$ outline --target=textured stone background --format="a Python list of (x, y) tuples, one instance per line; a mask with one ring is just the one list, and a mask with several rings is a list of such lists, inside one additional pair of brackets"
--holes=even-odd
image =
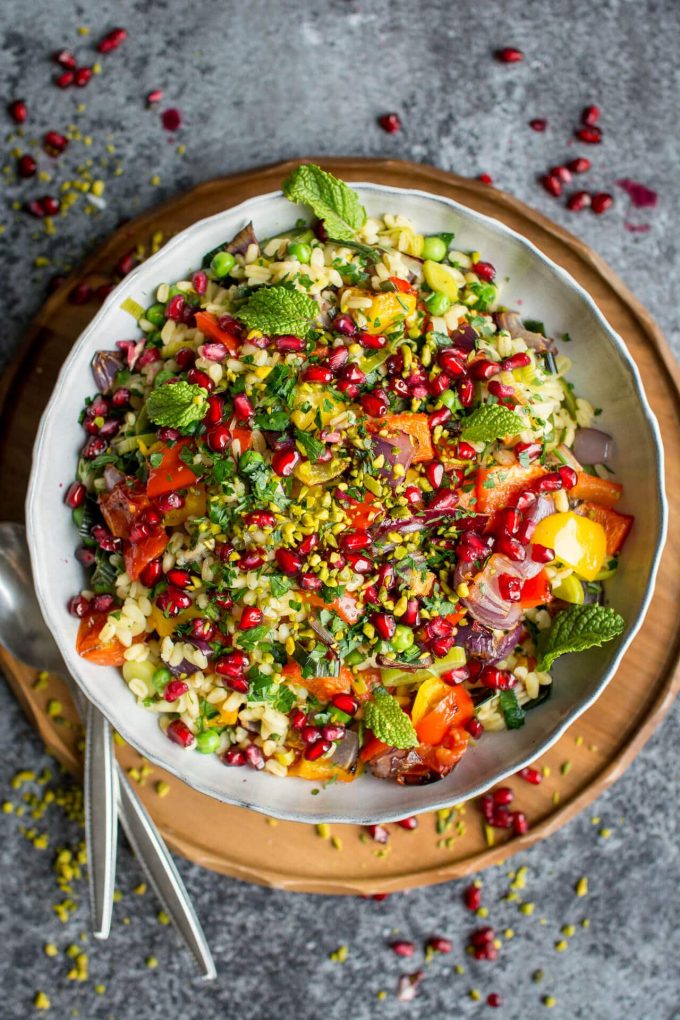
[[(76, 122), (93, 140), (87, 149), (74, 142), (59, 166), (57, 180), (72, 179), (86, 157), (107, 184), (105, 210), (93, 217), (76, 207), (48, 240), (32, 220), (12, 212), (11, 201), (52, 190), (54, 185), (9, 186), (0, 221), (5, 223), (2, 359), (10, 355), (42, 300), (48, 275), (76, 262), (124, 218), (211, 176), (306, 153), (392, 155), (426, 162), (472, 176), (487, 170), (498, 184), (565, 224), (601, 253), (651, 310), (680, 354), (677, 239), (679, 138), (677, 49), (680, 8), (675, 0), (563, 0), (551, 3), (487, 0), (474, 3), (330, 0), (321, 6), (291, 0), (184, 4), (178, 0), (64, 3), (4, 1), (3, 96), (26, 96), (32, 111), (28, 137), (69, 124), (80, 100), (87, 106)], [(53, 848), (78, 834), (55, 810), (46, 818), (51, 850), (38, 854), (23, 840), (16, 816), (2, 816), (0, 859), (1, 1017), (30, 1017), (35, 989), (50, 994), (53, 1016), (131, 1020), (182, 1015), (190, 1020), (237, 1014), (245, 1020), (467, 1017), (491, 1012), (467, 996), (470, 987), (502, 994), (504, 1016), (664, 1020), (680, 1016), (678, 905), (678, 745), (680, 713), (677, 706), (627, 774), (587, 812), (515, 862), (529, 866), (528, 891), (537, 911), (530, 919), (499, 898), (508, 886), (504, 868), (483, 875), (494, 926), (517, 931), (495, 965), (470, 963), (461, 948), (470, 920), (460, 903), (461, 883), (396, 896), (384, 902), (288, 895), (245, 886), (178, 861), (214, 949), (220, 977), (211, 988), (198, 982), (171, 931), (158, 925), (151, 897), (131, 894), (141, 875), (127, 849), (120, 852), (120, 884), (124, 895), (109, 944), (90, 946), (91, 982), (77, 985), (64, 981), (65, 961), (45, 958), (40, 947), (52, 939), (63, 949), (87, 928), (85, 897), (69, 924), (60, 926), (49, 905), (57, 897), (49, 865)], [(588, 153), (595, 163), (587, 185), (609, 190), (620, 176), (638, 179), (661, 193), (657, 209), (632, 211), (622, 191), (608, 216), (572, 215), (536, 187), (535, 174), (578, 151), (567, 143), (583, 103), (601, 104), (606, 143)], [(103, 60), (104, 74), (82, 91), (62, 93), (50, 85), (49, 53), (59, 46), (77, 47), (82, 63), (92, 62), (91, 40), (118, 23), (131, 33), (121, 50)], [(402, 965), (384, 945), (393, 930), (420, 942), (433, 932), (452, 936), (455, 955), (434, 960), (413, 1004), (396, 1003), (393, 993)], [(18, 768), (48, 761), (6, 688), (0, 689), (0, 797), (9, 796), (9, 779)], [(143, 97), (156, 86), (182, 111), (183, 125), (172, 144)], [(489, 52), (503, 44), (522, 47), (527, 60), (510, 68), (493, 62)], [(394, 108), (404, 117), (403, 133), (389, 137), (376, 127), (375, 116)], [(553, 950), (562, 924), (590, 917), (561, 955)], [(582, 874), (590, 876), (590, 896), (576, 900), (572, 883)], [(548, 117), (550, 130), (539, 136), (525, 126), (532, 116)], [(341, 943), (350, 947), (343, 966), (326, 958)], [(652, 226), (648, 233), (627, 233), (623, 221)], [(541, 966), (545, 982), (535, 986), (529, 974)], [(48, 256), (52, 266), (36, 270), (34, 257)], [(551, 1012), (540, 1001), (545, 993), (558, 999)], [(149, 971), (143, 961), (153, 953), (160, 965)], [(91, 39), (76, 36), (79, 25), (92, 29)], [(596, 835), (602, 825), (613, 830), (608, 841)], [(467, 970), (461, 977), (451, 967), (460, 961)]]

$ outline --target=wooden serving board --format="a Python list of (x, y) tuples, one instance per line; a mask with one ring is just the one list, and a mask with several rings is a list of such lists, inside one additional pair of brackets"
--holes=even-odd
[[(524, 837), (510, 840), (498, 831), (495, 846), (488, 847), (475, 805), (453, 814), (447, 832), (436, 833), (434, 814), (422, 816), (415, 832), (391, 826), (389, 844), (380, 848), (355, 826), (331, 826), (333, 840), (319, 836), (312, 825), (272, 821), (248, 810), (227, 806), (196, 792), (156, 767), (144, 778), (138, 790), (171, 847), (197, 863), (241, 879), (297, 891), (340, 894), (388, 892), (443, 881), (489, 866), (549, 835), (601, 793), (629, 765), (667, 711), (678, 688), (679, 641), (675, 623), (680, 596), (680, 516), (677, 478), (666, 476), (670, 505), (669, 537), (648, 617), (604, 694), (539, 762), (551, 772), (539, 787), (516, 780), (517, 805), (528, 813), (532, 830)], [(21, 520), (35, 430), (62, 361), (98, 306), (94, 303), (75, 305), (67, 298), (75, 283), (85, 279), (95, 286), (110, 280), (118, 259), (136, 245), (149, 247), (153, 233), (160, 230), (166, 238), (196, 221), (260, 193), (276, 189), (296, 163), (285, 163), (203, 184), (126, 224), (48, 299), (0, 386), (0, 484), (6, 517)], [(330, 171), (347, 180), (368, 180), (443, 194), (502, 221), (535, 243), (587, 289), (613, 327), (624, 339), (640, 371), (663, 434), (668, 466), (680, 464), (680, 409), (677, 364), (651, 317), (609, 268), (589, 248), (533, 210), (497, 189), (422, 165), (350, 158), (318, 160)], [(0, 649), (0, 661), (17, 696), (45, 742), (63, 764), (76, 773), (80, 769), (77, 716), (62, 682), (51, 677), (46, 688), (34, 688), (35, 675)], [(130, 747), (118, 747), (119, 758), (126, 768), (140, 768), (141, 759)], [(50, 698), (63, 703), (62, 721), (46, 713)], [(161, 779), (171, 787), (162, 799), (155, 789)]]

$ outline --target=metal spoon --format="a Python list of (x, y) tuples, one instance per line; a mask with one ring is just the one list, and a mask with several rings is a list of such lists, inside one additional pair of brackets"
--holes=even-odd
[(16, 658), (37, 669), (47, 669), (69, 681), (86, 728), (85, 792), (90, 885), (96, 936), (106, 938), (110, 925), (115, 863), (116, 834), (115, 807), (128, 838), (156, 894), (198, 963), (204, 978), (215, 979), (216, 973), (213, 958), (189, 896), (164, 841), (113, 757), (109, 723), (74, 684), (57, 646), (42, 617), (34, 592), (25, 528), (14, 522), (0, 522), (0, 641)]

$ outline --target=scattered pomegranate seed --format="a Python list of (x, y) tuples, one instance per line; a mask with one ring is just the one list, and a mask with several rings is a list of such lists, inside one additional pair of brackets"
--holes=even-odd
[(396, 823), (398, 826), (408, 831), (414, 831), (418, 826), (418, 819), (414, 816), (410, 816), (403, 819), (398, 820)]
[(574, 192), (568, 197), (566, 204), (567, 209), (577, 212), (589, 207), (591, 204), (591, 197), (589, 193), (583, 190)]
[(17, 170), (20, 177), (27, 178), (34, 176), (37, 170), (37, 164), (35, 159), (29, 154), (24, 154), (19, 159), (17, 165)]
[(518, 776), (533, 785), (538, 785), (542, 782), (543, 776), (541, 771), (533, 767), (525, 767), (517, 773)]
[(53, 60), (62, 67), (71, 70), (76, 69), (76, 60), (74, 55), (69, 51), (65, 49), (53, 53)]
[(123, 28), (118, 27), (112, 30), (100, 40), (96, 48), (100, 53), (105, 54), (118, 48), (127, 37), (127, 31)]
[(529, 829), (529, 824), (525, 814), (520, 811), (515, 811), (511, 813), (512, 824), (512, 828), (515, 835), (524, 835)]
[(591, 161), (585, 157), (577, 157), (566, 164), (567, 168), (573, 173), (583, 173), (588, 171), (591, 167)]
[(587, 144), (599, 144), (602, 139), (602, 133), (600, 129), (594, 126), (592, 127), (585, 127), (578, 129), (574, 132), (576, 138)]
[(163, 99), (164, 94), (162, 89), (155, 89), (147, 94), (146, 100), (147, 104), (151, 105), (160, 101)]
[(283, 548), (275, 549), (275, 558), (278, 565), (282, 572), (290, 576), (297, 574), (301, 570), (303, 561), (297, 553), (292, 550)]
[(392, 112), (380, 116), (377, 120), (379, 126), (386, 132), (392, 134), (399, 132), (401, 130), (402, 124), (400, 117), (396, 112)]
[(588, 105), (581, 111), (581, 120), (582, 124), (588, 127), (592, 127), (596, 124), (600, 117), (601, 112), (599, 107), (595, 105)]
[(68, 605), (68, 609), (71, 615), (81, 618), (87, 614), (90, 608), (90, 601), (80, 594), (70, 599)]
[(74, 85), (77, 87), (85, 87), (89, 82), (93, 73), (92, 67), (83, 67), (76, 70), (74, 76)]
[(248, 421), (255, 414), (255, 409), (249, 397), (245, 393), (241, 393), (234, 396), (233, 405), (235, 417), (242, 422)]
[(552, 176), (556, 176), (562, 183), (570, 183), (572, 179), (572, 174), (568, 167), (564, 165), (557, 165), (550, 168), (549, 174)]
[(613, 196), (609, 193), (595, 193), (591, 199), (591, 211), (597, 215), (600, 215), (607, 211), (612, 205), (614, 201)]
[(548, 174), (540, 177), (539, 180), (544, 189), (551, 195), (554, 197), (559, 197), (562, 192), (562, 185), (559, 177), (552, 174)]
[(122, 276), (126, 276), (137, 264), (137, 258), (138, 258), (136, 249), (131, 249), (119, 259), (116, 265), (117, 270)]
[(487, 997), (487, 1005), (492, 1008), (498, 1008), (502, 1006), (503, 1002), (501, 996), (497, 993), (490, 993)]
[(465, 888), (463, 895), (463, 900), (467, 909), (474, 912), (478, 910), (482, 904), (482, 891), (480, 887), (473, 884)]
[(173, 742), (186, 749), (192, 746), (195, 741), (194, 735), (181, 719), (176, 719), (171, 721), (166, 731), (167, 737)]
[(424, 976), (424, 971), (419, 970), (411, 974), (404, 974), (400, 976), (396, 998), (400, 1002), (411, 1002), (416, 996), (418, 987)]
[(20, 98), (9, 103), (7, 108), (10, 116), (16, 124), (22, 124), (26, 122), (28, 112), (26, 102)]
[(396, 629), (396, 621), (394, 616), (388, 613), (375, 613), (371, 618), (371, 622), (382, 639), (388, 641), (394, 636)]
[(498, 575), (498, 584), (499, 592), (502, 598), (509, 602), (515, 603), (521, 601), (521, 595), (522, 583), (520, 578), (506, 573), (502, 573)]
[(490, 174), (484, 172), (478, 175), (478, 179), (479, 181), (488, 185), (493, 185), (493, 179)]
[(48, 155), (55, 157), (64, 152), (68, 146), (69, 141), (65, 136), (58, 132), (50, 130), (43, 137), (43, 148)]
[(369, 834), (374, 841), (381, 844), (386, 844), (389, 839), (389, 834), (386, 828), (381, 825), (369, 825), (367, 828)]
[(222, 758), (223, 764), (234, 767), (241, 767), (246, 765), (246, 756), (242, 750), (234, 748), (230, 748), (223, 754)]
[(639, 182), (627, 178), (616, 180), (616, 185), (623, 189), (629, 195), (632, 205), (637, 208), (652, 208), (656, 206), (658, 201), (658, 193)]
[(577, 484), (578, 478), (577, 472), (571, 467), (567, 465), (563, 465), (558, 470), (564, 488), (568, 490), (572, 489)]
[(162, 112), (161, 119), (163, 128), (167, 131), (172, 132), (176, 131), (181, 125), (181, 112), (176, 108), (171, 108)]
[(529, 121), (529, 125), (532, 130), (539, 133), (543, 133), (546, 129), (548, 125), (548, 121), (543, 118), (535, 118)]
[(82, 305), (91, 300), (92, 294), (92, 287), (85, 281), (81, 281), (69, 292), (69, 301), (74, 304), (78, 305)]
[(427, 941), (426, 948), (442, 954), (447, 954), (451, 952), (453, 948), (453, 943), (448, 939), (438, 936), (432, 936)]
[(499, 62), (506, 63), (516, 63), (522, 61), (524, 58), (524, 53), (519, 49), (512, 47), (505, 47), (495, 51), (494, 56)]
[(501, 670), (491, 666), (485, 666), (479, 674), (479, 682), (485, 687), (496, 690), (508, 690), (515, 686), (517, 682), (515, 677), (508, 670)]
[(262, 611), (259, 608), (247, 606), (243, 610), (238, 626), (240, 630), (247, 630), (258, 626), (262, 623), (263, 615)]
[(390, 947), (397, 957), (409, 958), (413, 956), (415, 952), (415, 944), (412, 942), (404, 940), (398, 940), (391, 943)]
[(70, 70), (65, 70), (54, 78), (54, 84), (61, 89), (67, 88), (74, 84), (75, 78), (75, 73)]
[(507, 806), (514, 800), (514, 793), (510, 787), (500, 787), (492, 791), (491, 795), (493, 800), (494, 804), (502, 806)]

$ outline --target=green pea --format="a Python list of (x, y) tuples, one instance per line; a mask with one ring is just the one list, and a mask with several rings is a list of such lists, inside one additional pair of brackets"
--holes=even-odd
[(445, 258), (448, 250), (446, 243), (441, 237), (434, 235), (425, 237), (421, 257), (425, 260), (439, 262)]
[(391, 640), (392, 647), (398, 652), (404, 652), (411, 648), (414, 642), (414, 635), (412, 629), (404, 625), (397, 625), (395, 632)]
[(196, 738), (196, 749), (203, 754), (209, 754), (213, 753), (218, 749), (220, 741), (219, 734), (214, 730), (207, 730), (198, 734)]
[(288, 246), (288, 253), (302, 264), (308, 264), (311, 258), (312, 250), (311, 246), (303, 242), (291, 242)]
[(235, 257), (230, 253), (225, 251), (221, 251), (214, 256), (211, 262), (211, 269), (219, 279), (228, 276), (236, 263)]
[(363, 662), (365, 656), (357, 650), (353, 650), (346, 656), (345, 661), (348, 666), (354, 666), (358, 665)]
[(451, 308), (451, 301), (447, 295), (440, 291), (435, 291), (424, 300), (427, 306), (429, 311), (432, 315), (439, 316), (443, 315)]
[(174, 678), (170, 670), (164, 667), (159, 667), (154, 673), (152, 677), (152, 683), (155, 689), (161, 693), (164, 691), (165, 687), (170, 680)]
[(145, 318), (155, 326), (163, 326), (165, 322), (165, 305), (161, 303), (155, 303), (148, 308), (145, 313)]

